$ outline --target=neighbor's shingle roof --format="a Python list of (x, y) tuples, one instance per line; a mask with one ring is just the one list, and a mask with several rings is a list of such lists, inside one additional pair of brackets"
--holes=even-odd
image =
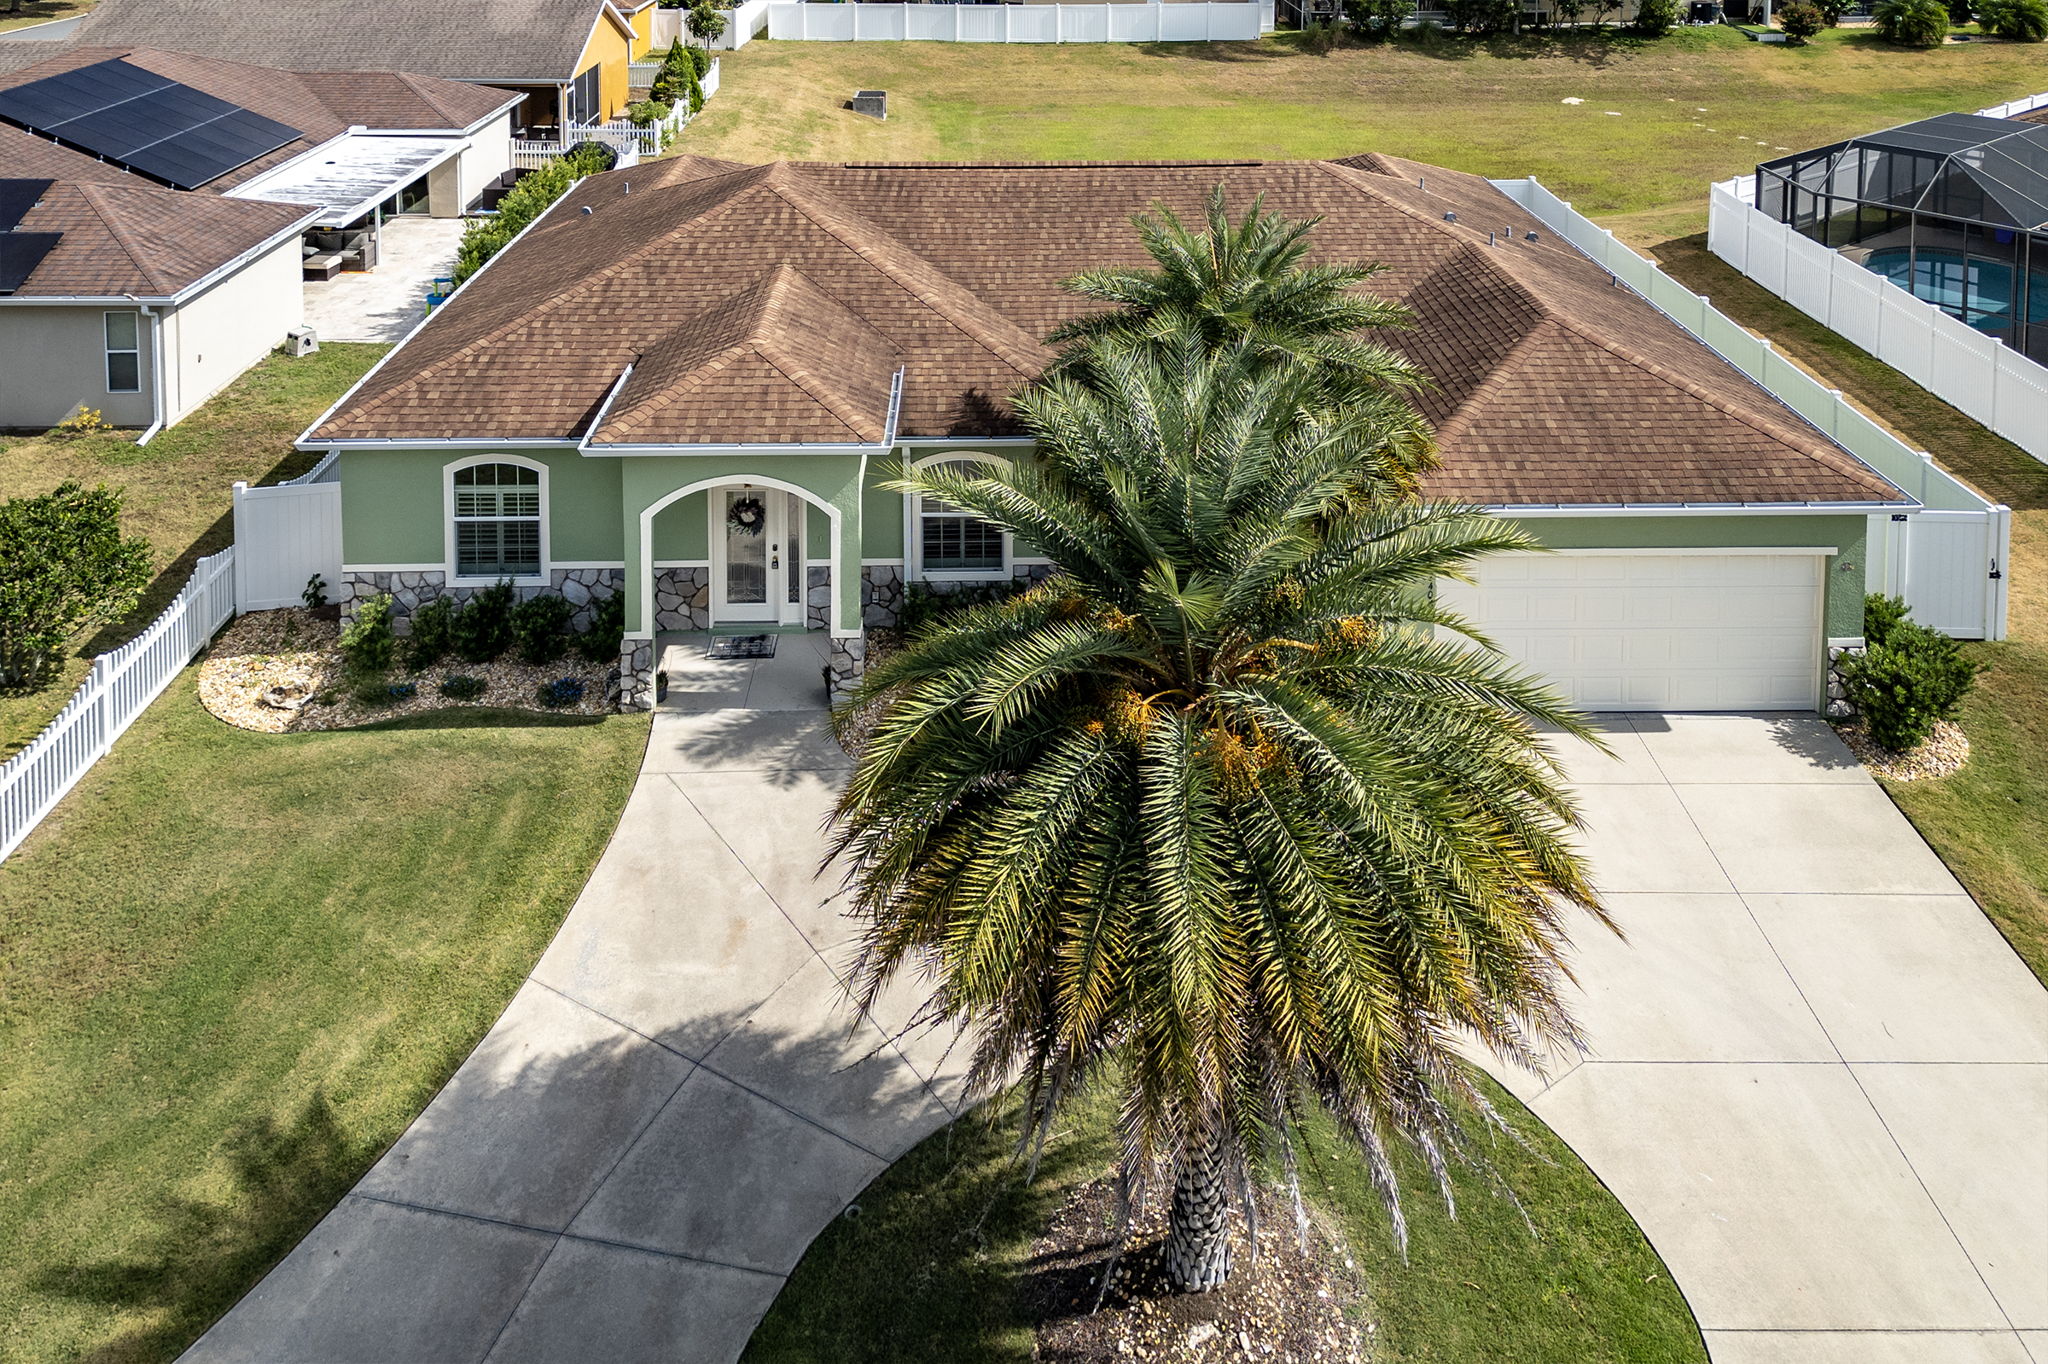
[(170, 296), (287, 229), (311, 212), (310, 206), (192, 194), (146, 185), (131, 178), (126, 184), (67, 182), (52, 184), (18, 224), (20, 232), (62, 232), (62, 238), (18, 289), (13, 296)]
[[(416, 75), (381, 71), (299, 73), (214, 57), (137, 47), (79, 45), (0, 73), (0, 89), (20, 86), (81, 67), (117, 58), (297, 129), (303, 136), (202, 186), (213, 194), (229, 189), (356, 126), (378, 129), (449, 130), (466, 128), (516, 97), (505, 90)], [(0, 173), (100, 180), (138, 179), (117, 168), (0, 122)], [(6, 47), (45, 48), (45, 44), (18, 43)]]
[(252, 63), (287, 61), (297, 70), (402, 71), (456, 79), (567, 81), (576, 74), (576, 64), (602, 11), (602, 0), (474, 0), (460, 4), (435, 0), (182, 0), (99, 0), (78, 32), (82, 41), (212, 54)]
[[(1483, 503), (1855, 502), (1898, 499), (1895, 489), (1479, 178), (1381, 156), (1333, 162), (1013, 165), (742, 165), (689, 156), (589, 179), (412, 338), (309, 438), (580, 437), (627, 363), (657, 366), (632, 384), (635, 410), (658, 411), (661, 378), (698, 384), (687, 409), (692, 440), (781, 441), (794, 426), (788, 388), (762, 374), (709, 394), (669, 353), (688, 324), (790, 269), (802, 282), (778, 285), (795, 314), (815, 317), (835, 350), (805, 367), (872, 393), (888, 354), (906, 366), (900, 435), (967, 437), (1014, 432), (1006, 397), (1038, 373), (1049, 353), (1035, 339), (1085, 306), (1059, 284), (1087, 267), (1148, 263), (1128, 219), (1160, 201), (1197, 220), (1210, 187), (1224, 181), (1237, 213), (1258, 193), (1273, 212), (1320, 219), (1312, 237), (1318, 257), (1382, 263), (1372, 288), (1413, 308), (1415, 328), (1385, 334), (1436, 381), (1420, 403), (1439, 428), (1444, 463), (1430, 490)], [(878, 335), (861, 345), (850, 318)]]

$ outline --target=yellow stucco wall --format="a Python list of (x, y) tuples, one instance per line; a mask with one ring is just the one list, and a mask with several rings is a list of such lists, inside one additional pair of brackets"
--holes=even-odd
[(608, 119), (618, 116), (629, 102), (629, 65), (633, 57), (630, 40), (609, 17), (601, 15), (577, 65), (578, 76), (594, 65), (600, 66), (600, 100), (603, 118)]
[(632, 57), (636, 60), (644, 59), (652, 46), (652, 18), (654, 6), (649, 4), (631, 13), (630, 20), (635, 35), (632, 44)]

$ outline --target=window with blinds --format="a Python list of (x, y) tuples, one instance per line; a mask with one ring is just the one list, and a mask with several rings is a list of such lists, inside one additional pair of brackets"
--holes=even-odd
[(454, 527), (456, 575), (463, 578), (516, 578), (537, 576), (541, 570), (541, 498), (539, 470), (508, 464), (484, 464), (462, 468), (454, 474)]

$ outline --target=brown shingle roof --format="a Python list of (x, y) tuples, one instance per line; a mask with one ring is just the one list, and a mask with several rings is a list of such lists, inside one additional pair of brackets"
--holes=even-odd
[[(297, 129), (303, 136), (202, 186), (209, 193), (221, 193), (346, 132), (351, 126), (413, 130), (466, 128), (515, 97), (503, 90), (414, 75), (375, 71), (299, 73), (219, 58), (140, 47), (69, 46), (40, 60), (0, 72), (0, 90), (22, 85), (70, 70), (118, 58)], [(0, 125), (0, 173), (79, 179), (140, 178), (5, 124)], [(41, 43), (14, 46), (45, 48)]]
[(885, 439), (892, 380), (902, 358), (888, 339), (786, 264), (777, 264), (767, 278), (689, 319), (642, 355), (591, 439), (604, 444), (801, 443), (874, 443)]
[[(1084, 305), (1059, 284), (1086, 267), (1146, 262), (1128, 218), (1160, 201), (1193, 218), (1219, 179), (1239, 212), (1256, 192), (1274, 212), (1321, 219), (1312, 239), (1321, 258), (1381, 262), (1374, 289), (1413, 308), (1416, 327), (1387, 335), (1436, 380), (1423, 406), (1440, 428), (1444, 464), (1431, 489), (1488, 504), (1883, 501), (1899, 497), (1892, 487), (1480, 178), (1372, 154), (1339, 162), (1014, 165), (740, 165), (690, 156), (589, 179), (419, 331), (309, 438), (579, 437), (627, 362), (654, 352), (700, 318), (788, 269), (802, 278), (779, 286), (797, 314), (816, 318), (831, 352), (806, 359), (806, 369), (873, 392), (885, 348), (906, 366), (900, 432), (906, 436), (1005, 435), (1016, 429), (1004, 399), (1040, 369), (1048, 353), (1035, 340)], [(688, 410), (691, 440), (745, 441), (792, 424), (788, 383), (727, 366), (713, 406), (708, 386)]]
[(309, 206), (191, 194), (150, 186), (131, 179), (125, 184), (65, 182), (51, 185), (17, 225), (22, 232), (62, 232), (62, 238), (16, 291), (14, 297), (115, 296), (170, 297), (234, 258), (292, 227), (312, 211)]
[(204, 53), (260, 64), (287, 56), (295, 69), (335, 71), (405, 71), (446, 78), (503, 81), (567, 81), (577, 74), (576, 64), (603, 9), (602, 0), (473, 0), (466, 4), (424, 3), (420, 0), (173, 0), (98, 0), (78, 34), (86, 42)]

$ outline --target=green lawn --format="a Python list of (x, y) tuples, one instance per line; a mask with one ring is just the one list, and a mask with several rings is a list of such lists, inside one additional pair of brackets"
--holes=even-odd
[(312, 356), (295, 359), (273, 354), (184, 421), (159, 434), (146, 446), (136, 446), (133, 432), (73, 437), (50, 435), (0, 436), (0, 498), (44, 492), (67, 480), (116, 487), (124, 492), (124, 529), (147, 537), (155, 551), (158, 572), (138, 608), (128, 619), (78, 640), (59, 675), (33, 692), (0, 688), (0, 760), (27, 744), (68, 700), (93, 656), (117, 647), (149, 624), (188, 581), (194, 562), (231, 542), (231, 485), (236, 481), (255, 483), (292, 477), (310, 467), (314, 457), (291, 450), (291, 441), (386, 351), (382, 345), (328, 344)]
[[(1678, 1364), (1707, 1358), (1689, 1311), (1632, 1219), (1574, 1155), (1510, 1097), (1494, 1095), (1533, 1149), (1502, 1143), (1493, 1156), (1523, 1200), (1536, 1232), (1473, 1177), (1460, 1178), (1455, 1221), (1414, 1167), (1406, 1170), (1411, 1240), (1406, 1264), (1393, 1247), (1385, 1215), (1356, 1162), (1322, 1124), (1310, 1124), (1303, 1161), (1304, 1192), (1344, 1229), (1370, 1297), (1346, 1308), (1375, 1326), (1376, 1364)], [(884, 1173), (858, 1200), (859, 1217), (839, 1219), (813, 1244), (749, 1345), (745, 1364), (1017, 1364), (1031, 1359), (1032, 1332), (1024, 1307), (1032, 1242), (1072, 1189), (1103, 1173), (1114, 1156), (1106, 1104), (1077, 1105), (1059, 1124), (1036, 1183), (1025, 1186), (1008, 1158), (1014, 1146), (1014, 1110), (1006, 1110), (994, 1129), (977, 1116), (933, 1136)]]
[(0, 1357), (10, 1361), (169, 1360), (310, 1227), (419, 1111), (502, 1009), (567, 910), (615, 825), (647, 738), (644, 717), (579, 722), (471, 711), (355, 732), (266, 737), (225, 727), (200, 708), (188, 669), (0, 871)]
[[(678, 150), (739, 159), (1055, 159), (1312, 157), (1376, 150), (1491, 176), (1535, 176), (1591, 215), (1656, 211), (1680, 234), (1705, 225), (1705, 184), (1745, 171), (1780, 147), (1801, 150), (1860, 131), (2048, 89), (2042, 48), (1993, 43), (1916, 52), (1887, 48), (1866, 32), (1832, 31), (1805, 49), (1759, 44), (1719, 27), (1681, 30), (1653, 43), (1618, 35), (1340, 48), (1321, 58), (1303, 52), (1291, 37), (1250, 44), (1136, 46), (757, 42), (722, 57), (722, 90), (679, 141)], [(857, 86), (889, 91), (889, 119), (878, 123), (841, 107)]]
[(12, 8), (0, 6), (0, 31), (39, 24), (82, 14), (91, 8), (93, 0), (11, 0)]

